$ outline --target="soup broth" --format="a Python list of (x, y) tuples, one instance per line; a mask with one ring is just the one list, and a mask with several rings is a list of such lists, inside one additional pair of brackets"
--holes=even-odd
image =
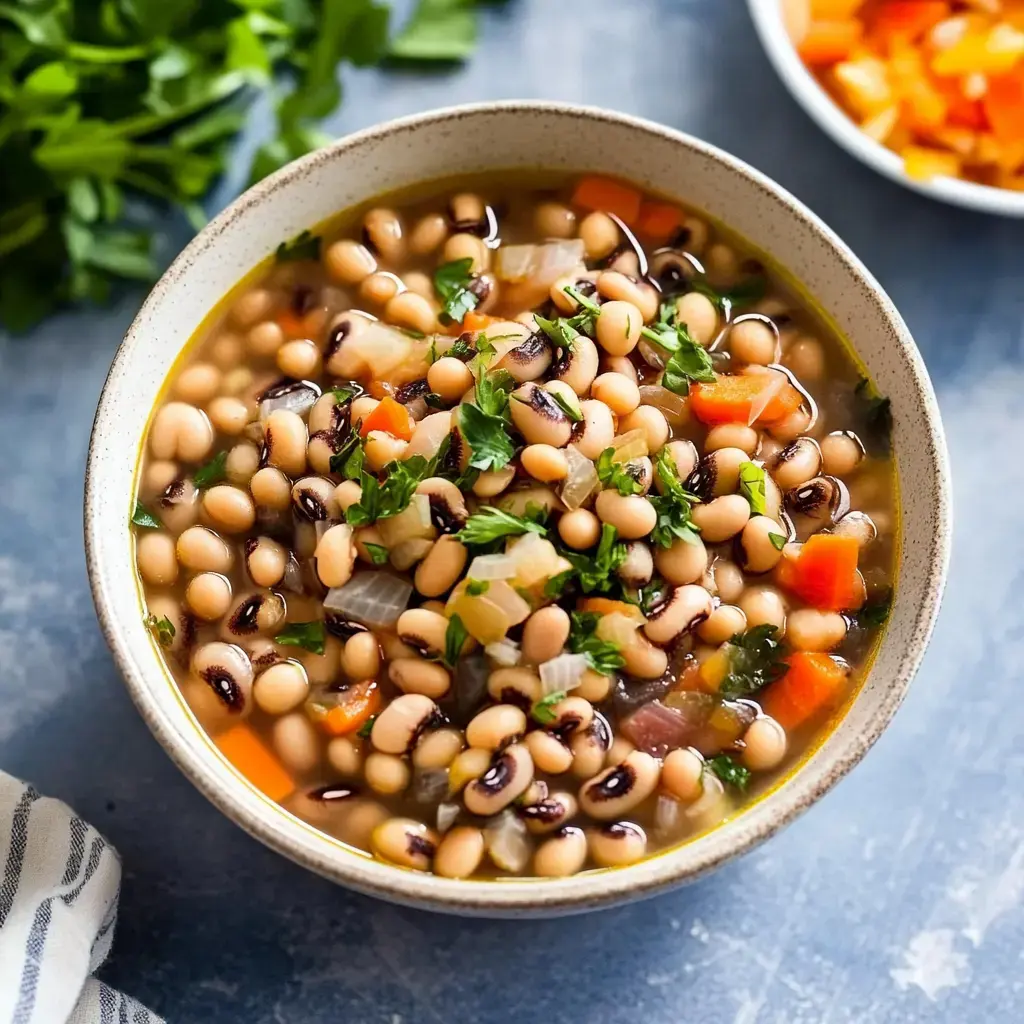
[(559, 876), (631, 863), (721, 824), (778, 781), (821, 737), (864, 675), (892, 596), (896, 514), (888, 409), (826, 319), (752, 248), (685, 206), (602, 177), (507, 173), (439, 183), (376, 200), (284, 245), (203, 326), (172, 376), (146, 436), (132, 529), (149, 626), (184, 699), (223, 755), (254, 787), (335, 839), (397, 865), (453, 877)]

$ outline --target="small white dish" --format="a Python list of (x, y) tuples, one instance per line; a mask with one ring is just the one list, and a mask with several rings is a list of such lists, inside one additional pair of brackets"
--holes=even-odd
[(790, 92), (812, 118), (832, 139), (862, 162), (887, 177), (912, 190), (937, 200), (966, 208), (1006, 217), (1024, 218), (1024, 193), (984, 185), (949, 177), (941, 177), (926, 181), (915, 180), (905, 173), (903, 162), (899, 155), (868, 136), (854, 123), (821, 86), (800, 58), (794, 46), (785, 23), (782, 0), (747, 0), (755, 28), (773, 66)]

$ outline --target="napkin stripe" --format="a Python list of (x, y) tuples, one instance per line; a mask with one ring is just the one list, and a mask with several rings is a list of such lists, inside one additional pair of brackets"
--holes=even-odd
[(27, 846), (28, 822), (32, 804), (40, 797), (33, 787), (27, 786), (13, 814), (11, 825), (11, 844), (4, 870), (3, 881), (0, 887), (0, 928), (2, 928), (12, 908), (20, 880), (23, 861)]

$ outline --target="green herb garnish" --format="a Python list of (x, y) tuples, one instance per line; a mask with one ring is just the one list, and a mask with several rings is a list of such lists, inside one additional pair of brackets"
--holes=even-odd
[(859, 611), (856, 616), (857, 623), (864, 628), (878, 628), (886, 622), (890, 614), (893, 598), (893, 591), (891, 587), (884, 587), (870, 595), (868, 600)]
[(349, 436), (335, 454), (330, 457), (329, 466), (331, 472), (342, 475), (345, 479), (356, 480), (361, 478), (364, 460), (364, 446), (358, 430), (359, 424), (355, 424)]
[(605, 488), (616, 488), (621, 495), (630, 495), (638, 493), (641, 489), (640, 484), (629, 474), (626, 464), (618, 463), (613, 461), (617, 449), (610, 447), (602, 452), (595, 465), (599, 480)]
[(473, 357), (476, 353), (469, 341), (460, 336), (453, 343), (445, 355), (462, 361), (466, 361)]
[(610, 641), (601, 640), (594, 634), (600, 618), (598, 614), (590, 612), (571, 612), (571, 625), (568, 643), (571, 653), (584, 655), (592, 669), (600, 674), (612, 675), (626, 663), (618, 645)]
[(144, 619), (145, 626), (153, 633), (161, 647), (168, 648), (172, 646), (176, 633), (175, 625), (165, 616), (158, 619), (155, 615), (151, 614)]
[(363, 468), (361, 475), (361, 501), (350, 506), (345, 513), (346, 521), (353, 526), (367, 526), (381, 519), (391, 518), (398, 515), (408, 507), (419, 483), (431, 475), (436, 465), (436, 460), (428, 460), (422, 456), (416, 455), (402, 461), (393, 461), (384, 468), (384, 478), (382, 482)]
[(530, 713), (532, 718), (540, 725), (545, 726), (553, 724), (558, 717), (554, 710), (557, 705), (567, 697), (566, 691), (556, 691), (543, 697), (532, 705)]
[(325, 649), (326, 633), (323, 621), (318, 620), (307, 622), (290, 623), (278, 634), (273, 638), (276, 643), (286, 646), (297, 646), (318, 655), (322, 655)]
[(445, 647), (442, 661), (448, 668), (454, 668), (462, 654), (464, 645), (469, 635), (459, 616), (454, 614), (449, 620), (445, 636)]
[(196, 470), (193, 476), (193, 482), (197, 488), (204, 489), (220, 483), (226, 479), (226, 463), (228, 454), (226, 450), (220, 452), (212, 459)]
[(578, 399), (574, 402), (564, 395), (557, 391), (552, 390), (548, 392), (570, 421), (575, 423), (583, 421), (583, 415), (579, 404)]
[(676, 394), (684, 395), (688, 393), (691, 381), (711, 383), (716, 380), (710, 355), (689, 333), (685, 324), (675, 324), (661, 323), (657, 329), (644, 327), (641, 335), (670, 354), (661, 379), (662, 386)]
[(472, 256), (442, 264), (434, 272), (434, 286), (443, 303), (443, 308), (439, 318), (443, 324), (461, 323), (467, 313), (476, 307), (480, 299), (469, 289), (473, 279), (472, 271), (473, 261)]
[(279, 263), (295, 261), (318, 261), (320, 257), (322, 241), (322, 237), (312, 234), (309, 230), (305, 230), (290, 241), (279, 245), (275, 253), (275, 261)]
[(371, 715), (357, 731), (356, 735), (362, 739), (369, 739), (371, 735), (374, 724), (378, 716), (376, 715)]
[(135, 525), (143, 528), (152, 529), (162, 529), (162, 524), (141, 502), (137, 500), (131, 518), (131, 522)]
[(764, 297), (766, 286), (766, 279), (759, 275), (752, 275), (729, 289), (717, 289), (712, 286), (702, 277), (697, 277), (689, 281), (690, 289), (708, 297), (719, 311), (727, 315), (732, 311), (756, 303)]
[(763, 467), (751, 461), (745, 461), (739, 464), (739, 490), (747, 498), (753, 515), (764, 515), (766, 511), (766, 474)]
[(629, 555), (627, 545), (617, 542), (617, 529), (609, 524), (603, 524), (601, 537), (593, 556), (559, 545), (559, 554), (572, 564), (572, 569), (551, 577), (545, 587), (545, 597), (559, 598), (569, 582), (575, 581), (582, 593), (607, 593), (616, 587), (615, 573)]
[(699, 502), (698, 496), (686, 491), (679, 478), (674, 461), (667, 446), (659, 451), (654, 463), (654, 469), (665, 488), (664, 495), (650, 495), (649, 500), (657, 512), (657, 522), (651, 534), (652, 541), (660, 547), (669, 547), (679, 539), (692, 543), (699, 539), (699, 530), (691, 518), (692, 505)]
[(456, 536), (458, 540), (467, 545), (480, 546), (488, 544), (502, 537), (516, 537), (532, 532), (542, 536), (547, 536), (547, 529), (542, 520), (537, 518), (521, 517), (493, 506), (482, 506), (479, 511), (468, 518), (464, 526)]
[(465, 593), (471, 596), (480, 596), (488, 591), (490, 584), (488, 580), (483, 580), (467, 579)]
[(888, 451), (891, 446), (891, 436), (893, 424), (890, 399), (877, 394), (868, 378), (861, 378), (855, 389), (855, 395), (863, 401), (862, 413), (867, 432), (866, 442), (877, 455)]
[(726, 646), (729, 664), (729, 672), (719, 685), (719, 693), (723, 698), (732, 699), (751, 696), (784, 674), (786, 667), (784, 660), (786, 650), (776, 637), (778, 631), (775, 626), (765, 624), (750, 629), (733, 637)]
[(347, 386), (337, 386), (330, 389), (330, 393), (334, 395), (337, 405), (342, 405), (351, 400), (356, 394), (355, 389)]
[(508, 433), (509, 417), (508, 413), (509, 393), (515, 386), (515, 380), (505, 371), (501, 370), (488, 373), (481, 367), (476, 381), (474, 401), (460, 404), (458, 413), (461, 432), (470, 449), (469, 465), (477, 470), (502, 469), (515, 455), (515, 447)]
[(385, 565), (389, 559), (389, 552), (387, 548), (381, 545), (370, 543), (364, 543), (364, 546), (369, 554), (373, 564), (378, 566)]
[(773, 532), (770, 532), (768, 536), (771, 543), (776, 550), (782, 551), (788, 542), (785, 535)]
[(711, 771), (724, 783), (742, 792), (746, 790), (751, 777), (751, 772), (727, 754), (721, 754), (706, 761), (705, 770)]

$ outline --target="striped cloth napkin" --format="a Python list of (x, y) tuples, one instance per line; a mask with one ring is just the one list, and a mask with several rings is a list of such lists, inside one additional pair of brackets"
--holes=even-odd
[(0, 771), (0, 1023), (19, 1024), (162, 1024), (162, 1020), (137, 1002), (90, 977), (104, 960), (112, 945), (121, 873), (119, 856), (103, 837), (61, 802), (41, 796), (33, 788)]

